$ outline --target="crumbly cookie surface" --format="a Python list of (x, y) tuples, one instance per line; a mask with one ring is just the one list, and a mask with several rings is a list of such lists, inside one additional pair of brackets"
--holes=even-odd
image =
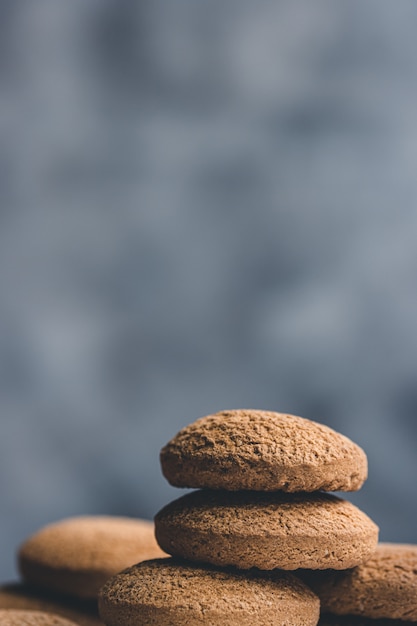
[(181, 430), (161, 451), (160, 457), (163, 474), (172, 485), (180, 487), (238, 490), (243, 489), (265, 491), (309, 492), (318, 490), (331, 491), (354, 491), (359, 489), (367, 477), (367, 458), (363, 450), (349, 439), (324, 425), (298, 416), (259, 410), (230, 410), (203, 417)]
[(213, 490), (200, 490), (187, 494), (165, 506), (155, 517), (156, 538), (163, 549), (172, 555), (222, 566), (231, 565), (244, 569), (255, 567), (265, 570), (280, 569), (344, 569), (352, 567), (367, 560), (375, 550), (378, 538), (378, 528), (370, 518), (351, 503), (333, 495), (324, 493), (304, 494), (268, 493), (244, 491), (232, 492)]
[(347, 572), (330, 572), (309, 579), (320, 597), (323, 611), (335, 614), (347, 614), (363, 616), (375, 619), (385, 618), (412, 621), (417, 621), (417, 545), (385, 543), (380, 543), (375, 552), (366, 563)]
[(106, 626), (133, 626), (139, 624), (149, 626), (165, 626), (177, 624), (217, 626), (227, 624), (231, 626), (270, 626), (282, 623), (290, 623), (294, 626), (315, 626), (319, 618), (319, 601), (312, 591), (293, 575), (282, 572), (267, 573), (253, 572), (246, 574), (229, 569), (218, 570), (208, 566), (191, 564), (171, 559), (160, 559), (140, 563), (120, 573), (108, 581), (99, 594), (99, 612)]

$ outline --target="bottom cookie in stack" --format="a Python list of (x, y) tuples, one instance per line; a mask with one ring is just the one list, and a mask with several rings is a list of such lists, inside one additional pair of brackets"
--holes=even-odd
[[(360, 618), (369, 618), (373, 620), (391, 620), (386, 623), (392, 624), (392, 620), (417, 622), (417, 545), (412, 545), (389, 543), (380, 543), (375, 552), (366, 563), (344, 572), (329, 571), (318, 573), (308, 573), (304, 578), (320, 598), (323, 613), (330, 615), (322, 618), (324, 624), (336, 624), (349, 623)], [(347, 616), (344, 621), (334, 616)]]
[(108, 581), (100, 592), (98, 601), (100, 617), (107, 626), (171, 626), (175, 624), (198, 626), (204, 625), (217, 626), (271, 626), (285, 623), (294, 626), (316, 626), (319, 618), (319, 599), (301, 580), (291, 574), (277, 571), (267, 573), (254, 570), (246, 573), (230, 568), (224, 569), (167, 558), (145, 561), (123, 571)]

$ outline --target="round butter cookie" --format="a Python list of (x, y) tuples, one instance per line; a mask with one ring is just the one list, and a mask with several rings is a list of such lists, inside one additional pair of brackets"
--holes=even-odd
[(158, 559), (140, 563), (120, 573), (108, 581), (99, 594), (99, 613), (106, 626), (170, 626), (174, 625), (211, 626), (274, 626), (285, 623), (294, 626), (315, 626), (319, 618), (319, 601), (312, 591), (293, 575), (281, 572), (266, 573), (258, 572), (243, 573), (229, 570), (217, 570), (209, 566), (199, 566), (170, 559)]
[(74, 622), (80, 626), (102, 626), (102, 623), (98, 616), (96, 601), (76, 599), (50, 592), (46, 592), (22, 583), (11, 583), (0, 586), (0, 609), (11, 609), (41, 611), (58, 615)]
[(363, 450), (349, 439), (326, 426), (297, 416), (260, 410), (228, 410), (204, 417), (184, 428), (162, 449), (160, 456), (162, 471), (166, 479), (174, 486), (180, 487), (237, 490), (244, 489), (262, 491), (310, 492), (319, 490), (330, 491), (354, 491), (359, 489), (367, 478), (367, 458)]
[(386, 543), (380, 543), (375, 552), (367, 562), (347, 572), (332, 572), (324, 573), (316, 578), (312, 576), (308, 579), (320, 597), (323, 611), (335, 614), (346, 615), (357, 615), (375, 619), (384, 618), (406, 620), (413, 622), (417, 622), (417, 545), (413, 545)]
[(60, 592), (82, 598), (96, 598), (98, 591), (110, 576), (139, 561), (164, 555), (155, 541), (153, 523), (149, 521), (120, 517), (102, 516), (86, 516), (71, 518), (48, 525), (37, 532), (24, 542), (20, 548), (18, 556), (19, 568), (24, 581), (46, 589)]
[(346, 569), (365, 562), (375, 550), (378, 538), (378, 527), (361, 511), (351, 503), (332, 495), (323, 493), (305, 494), (266, 493), (245, 491), (235, 492), (200, 490), (189, 493), (165, 506), (155, 517), (155, 531), (157, 540), (162, 549), (172, 555), (221, 566), (231, 565), (245, 569), (256, 567), (263, 570), (281, 569), (292, 570), (300, 568), (315, 569)]
[(57, 615), (52, 614), (39, 611), (4, 609), (0, 609), (0, 622), (1, 626), (77, 626), (75, 622), (70, 621)]

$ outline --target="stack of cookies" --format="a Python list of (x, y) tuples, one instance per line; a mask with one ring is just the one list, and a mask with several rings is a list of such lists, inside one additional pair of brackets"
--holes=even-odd
[(347, 501), (324, 492), (329, 491), (354, 491), (361, 487), (367, 476), (367, 461), (365, 453), (349, 439), (325, 426), (296, 416), (255, 410), (223, 411), (203, 418), (180, 431), (161, 451), (161, 464), (164, 475), (173, 486), (198, 489), (165, 506), (155, 517), (156, 538), (161, 548), (174, 558), (146, 562), (124, 571), (106, 584), (99, 595), (100, 615), (107, 626), (142, 624), (241, 624), (315, 626), (319, 618), (319, 599), (296, 576), (282, 570), (345, 570), (366, 562), (376, 550), (379, 529), (363, 512)]
[(317, 626), (320, 616), (320, 626), (388, 626), (417, 623), (417, 545), (377, 543), (378, 527), (352, 503), (326, 492), (358, 490), (367, 478), (367, 455), (349, 439), (322, 424), (291, 415), (253, 410), (237, 410), (208, 415), (180, 431), (160, 452), (163, 474), (173, 486), (197, 489), (165, 506), (155, 517), (155, 526), (149, 521), (128, 518), (95, 516), (71, 518), (44, 527), (21, 544), (18, 559), (22, 582), (0, 586), (0, 624), (4, 626), (221, 626)]
[(354, 491), (361, 487), (367, 476), (367, 459), (362, 449), (345, 437), (325, 426), (299, 417), (263, 411), (228, 411), (205, 417), (183, 429), (161, 452), (163, 474), (174, 486), (203, 488), (186, 495), (163, 508), (154, 519), (158, 544), (169, 554), (221, 566), (232, 565), (244, 569), (255, 567), (263, 570), (282, 569), (348, 569), (366, 561), (375, 550), (378, 538), (378, 528), (367, 516), (351, 503), (322, 491)]

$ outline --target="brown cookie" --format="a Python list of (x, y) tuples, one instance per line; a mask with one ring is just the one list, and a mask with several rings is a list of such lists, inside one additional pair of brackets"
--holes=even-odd
[(231, 565), (245, 569), (255, 567), (265, 570), (277, 568), (291, 570), (300, 568), (317, 569), (345, 569), (359, 564), (368, 559), (375, 549), (378, 538), (378, 528), (365, 514), (352, 504), (333, 495), (321, 493), (307, 494), (264, 493), (243, 491), (235, 492), (200, 490), (189, 493), (165, 506), (155, 517), (155, 531), (157, 540), (162, 549), (172, 555), (221, 566)]
[(162, 449), (160, 457), (163, 474), (172, 485), (180, 487), (238, 490), (245, 489), (263, 491), (310, 492), (318, 490), (331, 491), (354, 491), (359, 489), (367, 478), (367, 458), (363, 450), (349, 439), (326, 426), (297, 416), (258, 410), (228, 410), (204, 417), (184, 428)]
[(199, 566), (170, 559), (157, 559), (135, 565), (109, 580), (99, 594), (99, 611), (106, 626), (170, 626), (174, 624), (194, 626), (206, 625), (249, 626), (274, 626), (285, 623), (294, 626), (315, 626), (319, 618), (319, 601), (307, 586), (291, 574), (280, 572), (267, 573), (253, 572), (246, 574), (232, 570), (217, 570), (209, 566)]
[(164, 555), (155, 542), (153, 523), (148, 521), (121, 517), (97, 516), (71, 518), (46, 526), (26, 540), (20, 548), (18, 557), (20, 573), (25, 581), (43, 588), (83, 598), (96, 598), (99, 589), (110, 576), (139, 561)]
[(57, 615), (52, 614), (39, 611), (6, 609), (0, 609), (0, 622), (1, 626), (77, 626), (75, 623)]
[(54, 593), (42, 591), (26, 584), (16, 583), (11, 583), (0, 587), (0, 609), (18, 609), (42, 611), (48, 613), (52, 613), (71, 620), (80, 626), (99, 626), (103, 624), (98, 615), (96, 601), (76, 599)]
[(318, 626), (415, 626), (415, 622), (411, 622), (399, 620), (387, 619), (374, 619), (357, 616), (348, 615), (344, 616), (339, 616), (328, 614), (321, 614)]
[(417, 545), (381, 543), (374, 554), (367, 562), (347, 572), (328, 572), (316, 577), (311, 576), (309, 580), (320, 597), (323, 611), (342, 615), (346, 614), (363, 616), (376, 619), (383, 618), (417, 621)]

